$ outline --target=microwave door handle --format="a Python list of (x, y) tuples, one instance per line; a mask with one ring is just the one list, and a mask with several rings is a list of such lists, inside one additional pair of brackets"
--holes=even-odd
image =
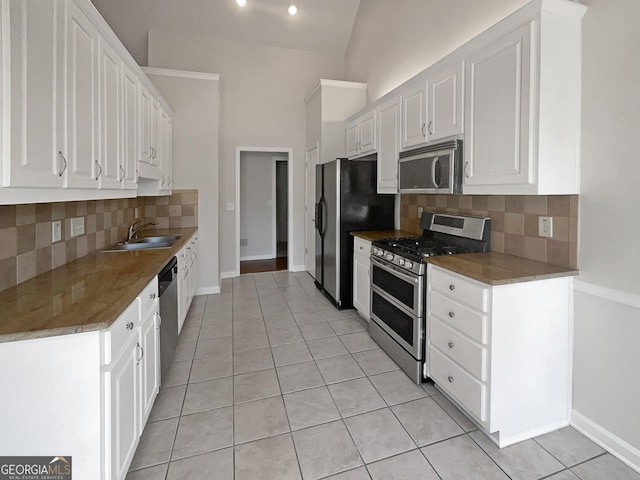
[(436, 181), (436, 174), (437, 166), (439, 162), (439, 157), (435, 156), (431, 164), (431, 176), (433, 184), (435, 188), (439, 188), (439, 184)]

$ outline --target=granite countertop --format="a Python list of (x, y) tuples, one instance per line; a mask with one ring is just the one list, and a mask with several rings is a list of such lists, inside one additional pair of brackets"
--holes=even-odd
[(349, 233), (353, 236), (361, 238), (367, 241), (373, 241), (378, 240), (383, 238), (404, 237), (411, 237), (420, 236), (417, 234), (401, 230), (383, 230), (381, 231), (354, 231)]
[(196, 228), (149, 230), (146, 235), (181, 235), (171, 248), (128, 252), (96, 252), (69, 263), (1, 292), (0, 297), (0, 342), (5, 342), (92, 331), (107, 328), (116, 320), (165, 265), (196, 232)]
[(554, 265), (496, 252), (480, 253), (449, 255), (436, 256), (428, 259), (429, 263), (487, 284), (496, 286), (545, 279), (578, 275), (579, 271), (575, 269)]

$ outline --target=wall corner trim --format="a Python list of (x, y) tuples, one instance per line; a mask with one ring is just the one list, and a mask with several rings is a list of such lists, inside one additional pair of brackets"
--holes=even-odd
[(221, 292), (220, 287), (221, 286), (210, 286), (206, 287), (200, 287), (196, 289), (195, 294), (197, 296), (214, 294), (218, 294)]
[(306, 271), (306, 269), (305, 265), (291, 265), (288, 270), (291, 272), (299, 272)]
[(640, 309), (640, 295), (616, 290), (575, 278), (573, 283), (575, 291), (602, 298), (635, 308)]
[(220, 278), (223, 279), (238, 277), (239, 276), (238, 272), (234, 271), (228, 271), (224, 272), (220, 272)]
[(640, 450), (636, 448), (595, 422), (573, 409), (570, 416), (570, 423), (573, 427), (627, 465), (634, 470), (640, 473)]

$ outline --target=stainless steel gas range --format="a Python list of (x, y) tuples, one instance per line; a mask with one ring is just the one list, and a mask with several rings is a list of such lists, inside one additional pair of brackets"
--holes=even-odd
[(384, 239), (372, 242), (371, 255), (371, 312), (370, 335), (417, 384), (427, 379), (425, 343), (426, 331), (426, 304), (427, 261), (431, 256), (441, 255), (488, 252), (490, 245), (490, 218), (423, 212), (420, 225), (423, 230), (422, 236)]

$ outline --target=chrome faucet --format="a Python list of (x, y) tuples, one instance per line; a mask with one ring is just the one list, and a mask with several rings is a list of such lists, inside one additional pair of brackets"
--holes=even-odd
[(156, 226), (159, 224), (156, 222), (152, 222), (146, 223), (140, 226), (136, 227), (137, 224), (141, 222), (141, 220), (136, 220), (135, 222), (130, 225), (128, 229), (127, 242), (132, 240), (136, 235), (137, 237), (137, 233), (148, 226)]

